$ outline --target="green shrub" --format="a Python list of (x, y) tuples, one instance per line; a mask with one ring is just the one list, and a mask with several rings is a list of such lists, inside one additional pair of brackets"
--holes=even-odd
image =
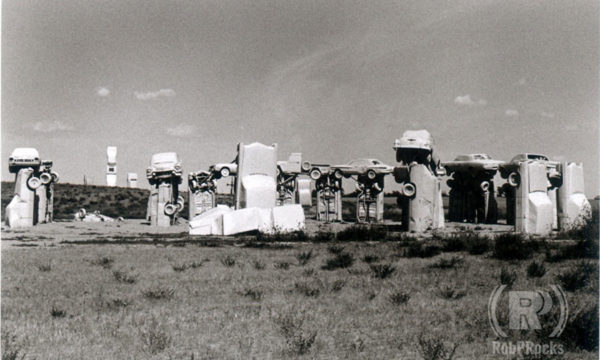
[(155, 288), (147, 289), (141, 292), (147, 298), (151, 300), (168, 300), (172, 298), (173, 298), (175, 292), (173, 289), (161, 287), (157, 287)]
[(577, 301), (574, 305), (570, 304), (570, 311), (566, 326), (560, 338), (569, 348), (576, 349), (583, 349), (589, 351), (597, 351), (599, 347), (598, 341), (599, 337), (599, 317), (598, 306), (595, 301), (586, 302), (582, 301)]
[(415, 241), (409, 245), (407, 249), (404, 250), (403, 257), (415, 257), (426, 258), (435, 256), (441, 253), (441, 249), (435, 245), (427, 245), (421, 242)]
[(540, 246), (536, 241), (530, 240), (526, 240), (523, 235), (515, 233), (510, 233), (506, 234), (502, 234), (496, 237), (494, 248), (494, 257), (503, 260), (521, 260), (530, 258), (534, 252), (538, 251)]
[(233, 267), (236, 263), (236, 259), (230, 255), (227, 255), (220, 260), (223, 265), (227, 267)]
[(429, 265), (430, 268), (445, 269), (447, 269), (456, 268), (460, 266), (464, 263), (464, 259), (461, 257), (455, 256), (453, 256), (449, 258), (444, 258), (442, 257), (438, 259), (439, 260)]
[(410, 298), (410, 294), (405, 292), (401, 290), (398, 290), (389, 295), (389, 299), (392, 304), (397, 305), (402, 305), (408, 302)]
[(539, 263), (535, 261), (534, 261), (528, 265), (527, 269), (527, 273), (528, 277), (532, 278), (533, 277), (541, 277), (546, 273), (546, 269), (543, 263)]
[(390, 276), (396, 270), (394, 266), (390, 264), (373, 264), (375, 265), (370, 265), (370, 269), (371, 269), (375, 278), (384, 279)]
[(337, 241), (381, 241), (386, 239), (387, 232), (385, 228), (386, 227), (374, 225), (370, 226), (360, 225), (353, 225), (337, 233), (336, 238)]
[(362, 261), (368, 264), (379, 261), (380, 258), (378, 256), (374, 255), (365, 255), (364, 257), (363, 255)]
[(426, 360), (449, 360), (453, 359), (458, 344), (452, 343), (440, 336), (433, 334), (428, 334), (422, 333), (418, 336), (417, 343), (417, 349), (420, 355)]
[(301, 266), (303, 266), (307, 264), (310, 260), (312, 257), (312, 250), (309, 251), (301, 252), (297, 254), (296, 253), (296, 258)]
[(334, 257), (327, 260), (325, 265), (322, 266), (322, 269), (327, 270), (334, 270), (340, 268), (347, 268), (352, 266), (354, 262), (354, 258), (352, 254), (343, 252), (342, 252), (335, 255)]
[(504, 267), (502, 267), (500, 273), (500, 283), (503, 285), (512, 286), (514, 282), (515, 282), (517, 278), (517, 274), (515, 270), (511, 271)]
[(575, 266), (562, 273), (557, 275), (557, 279), (562, 287), (566, 290), (572, 292), (587, 286), (590, 280), (592, 273), (596, 273), (597, 269), (591, 262), (583, 261)]

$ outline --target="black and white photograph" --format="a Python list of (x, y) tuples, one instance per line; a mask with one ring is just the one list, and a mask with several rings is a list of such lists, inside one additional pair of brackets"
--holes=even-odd
[(2, 360), (157, 359), (172, 360), (227, 359), (298, 359), (519, 360), (546, 359), (595, 360), (599, 358), (600, 51), (600, 0), (1, 0), (0, 140), (1, 190), (0, 273), (0, 349)]

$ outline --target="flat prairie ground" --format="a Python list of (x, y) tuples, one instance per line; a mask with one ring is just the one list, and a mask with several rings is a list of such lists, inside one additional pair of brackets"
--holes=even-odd
[[(550, 257), (575, 242), (566, 240), (536, 241), (535, 247), (526, 240), (525, 245), (535, 249), (522, 259), (499, 260), (493, 240), (474, 237), (471, 229), (461, 226), (450, 229), (448, 235), (417, 238), (379, 230), (370, 241), (353, 241), (327, 234), (322, 225), (308, 224), (314, 237), (241, 237), (213, 239), (187, 237), (185, 225), (155, 233), (137, 220), (111, 223), (55, 223), (17, 231), (2, 230), (1, 301), (3, 359), (117, 359), (434, 359), (511, 359), (536, 358), (493, 353), (493, 341), (500, 340), (490, 328), (487, 306), (492, 290), (503, 282), (516, 290), (534, 290), (561, 283), (566, 292), (570, 311), (566, 329), (560, 338), (552, 340), (565, 348), (565, 354), (540, 358), (597, 359), (598, 293), (597, 258)], [(549, 341), (542, 332), (513, 331), (505, 341), (531, 340), (542, 344)], [(500, 324), (505, 326), (507, 317), (500, 313)], [(332, 230), (348, 230), (348, 225)]]

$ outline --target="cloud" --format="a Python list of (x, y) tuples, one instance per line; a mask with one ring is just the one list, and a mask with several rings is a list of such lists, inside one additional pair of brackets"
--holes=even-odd
[(505, 112), (505, 116), (510, 117), (517, 117), (519, 116), (519, 112), (517, 110), (513, 109), (507, 109)]
[(151, 92), (139, 92), (135, 91), (134, 94), (137, 99), (142, 101), (153, 100), (160, 97), (174, 97), (176, 94), (174, 90), (169, 88), (170, 89), (161, 89), (157, 91)]
[(102, 97), (107, 97), (109, 94), (110, 96), (110, 91), (108, 88), (104, 87), (98, 87), (96, 90), (96, 95)]
[(34, 131), (46, 133), (54, 132), (59, 131), (67, 131), (74, 130), (73, 127), (62, 122), (57, 120), (52, 121), (39, 121), (33, 124), (32, 128)]
[(454, 99), (454, 103), (461, 106), (466, 106), (470, 107), (477, 106), (483, 106), (487, 105), (487, 101), (483, 99), (479, 99), (476, 101), (468, 94), (467, 94), (463, 96), (458, 96)]
[(189, 124), (181, 124), (174, 127), (170, 128), (167, 129), (167, 134), (168, 134), (175, 137), (192, 137), (196, 136), (197, 129), (196, 126)]
[(545, 118), (553, 118), (555, 117), (554, 113), (548, 112), (541, 112), (541, 114), (540, 115)]

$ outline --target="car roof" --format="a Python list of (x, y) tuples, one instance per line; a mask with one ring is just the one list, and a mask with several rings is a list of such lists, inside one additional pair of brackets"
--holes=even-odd
[(33, 148), (27, 148), (23, 147), (25, 148), (16, 148), (12, 151), (11, 156), (19, 155), (22, 156), (32, 156), (39, 157), (39, 153), (38, 153), (37, 149)]

